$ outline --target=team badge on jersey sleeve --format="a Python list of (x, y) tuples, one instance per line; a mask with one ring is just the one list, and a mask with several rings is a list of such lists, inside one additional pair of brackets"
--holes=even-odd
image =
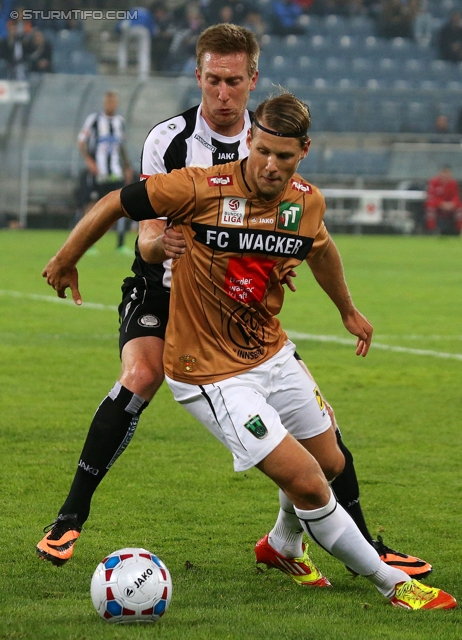
[(242, 226), (244, 222), (246, 199), (237, 197), (225, 197), (224, 200), (221, 222), (223, 224)]

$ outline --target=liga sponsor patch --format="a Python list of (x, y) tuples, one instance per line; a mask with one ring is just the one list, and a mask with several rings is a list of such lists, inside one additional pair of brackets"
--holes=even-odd
[(245, 213), (246, 199), (235, 197), (225, 197), (224, 200), (221, 222), (223, 224), (227, 224), (239, 226), (243, 225)]

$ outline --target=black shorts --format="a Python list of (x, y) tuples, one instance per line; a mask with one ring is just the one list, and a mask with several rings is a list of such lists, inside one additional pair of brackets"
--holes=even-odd
[(137, 277), (127, 277), (122, 286), (122, 301), (118, 308), (120, 325), (119, 330), (119, 350), (121, 355), (123, 347), (131, 340), (140, 337), (153, 336), (165, 340), (165, 333), (169, 315), (170, 291), (163, 289), (148, 289), (145, 279)]
[(123, 180), (119, 181), (113, 181), (98, 183), (93, 175), (89, 174), (89, 184), (87, 185), (88, 195), (88, 202), (94, 202), (99, 200), (111, 192), (122, 188), (125, 184)]

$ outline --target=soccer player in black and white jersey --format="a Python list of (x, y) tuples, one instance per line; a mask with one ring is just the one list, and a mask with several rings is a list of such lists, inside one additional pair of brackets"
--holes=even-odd
[[(164, 379), (162, 359), (166, 324), (168, 319), (170, 270), (166, 257), (174, 257), (182, 252), (182, 241), (176, 235), (165, 235), (166, 220), (141, 221), (132, 276), (124, 281), (122, 302), (120, 306), (120, 344), (122, 371), (120, 378), (96, 412), (88, 434), (70, 492), (55, 521), (37, 547), (39, 556), (58, 565), (71, 558), (74, 545), (89, 514), (92, 495), (107, 471), (130, 442), (141, 413), (154, 396)], [(228, 24), (212, 26), (200, 35), (197, 46), (197, 80), (202, 92), (202, 104), (153, 127), (145, 143), (142, 158), (142, 174), (165, 173), (184, 166), (220, 164), (248, 156), (245, 140), (251, 119), (246, 108), (250, 91), (255, 88), (258, 76), (257, 66), (259, 50), (254, 36), (244, 28)], [(372, 538), (365, 523), (359, 502), (359, 490), (352, 457), (342, 440), (331, 412), (332, 426), (328, 447), (319, 445), (313, 437), (311, 453), (316, 457), (342, 505), (353, 518), (364, 536), (377, 550), (385, 562), (398, 566), (414, 577), (422, 577), (431, 571), (431, 566), (418, 558), (395, 552)], [(303, 531), (292, 505), (284, 494), (280, 492), (280, 512), (273, 530), (256, 545), (257, 560), (286, 572), (301, 585), (324, 586), (329, 584), (304, 551), (302, 541)], [(75, 303), (82, 303), (76, 285), (73, 290)], [(43, 273), (50, 283), (50, 261)], [(64, 289), (57, 287), (58, 295), (65, 297)]]
[[(102, 112), (95, 112), (88, 115), (78, 135), (78, 148), (84, 159), (88, 170), (86, 190), (90, 200), (87, 204), (87, 207), (111, 191), (120, 188), (133, 181), (133, 170), (130, 164), (125, 144), (126, 136), (126, 127), (124, 118), (117, 111), (119, 100), (116, 92), (111, 90), (105, 92)], [(117, 249), (128, 249), (124, 244), (125, 221), (118, 221), (117, 226)]]

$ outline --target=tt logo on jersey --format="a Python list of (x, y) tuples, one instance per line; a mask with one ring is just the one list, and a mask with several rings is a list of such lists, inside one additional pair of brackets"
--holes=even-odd
[(278, 217), (278, 221), (277, 228), (285, 230), (296, 231), (298, 230), (301, 216), (302, 208), (300, 204), (288, 202), (284, 202), (280, 204)]
[(222, 186), (233, 185), (233, 179), (231, 175), (224, 175), (220, 176), (212, 176), (207, 178), (208, 184), (211, 187), (218, 186)]
[(235, 197), (225, 197), (224, 200), (221, 222), (223, 224), (243, 226), (244, 221), (246, 199)]

